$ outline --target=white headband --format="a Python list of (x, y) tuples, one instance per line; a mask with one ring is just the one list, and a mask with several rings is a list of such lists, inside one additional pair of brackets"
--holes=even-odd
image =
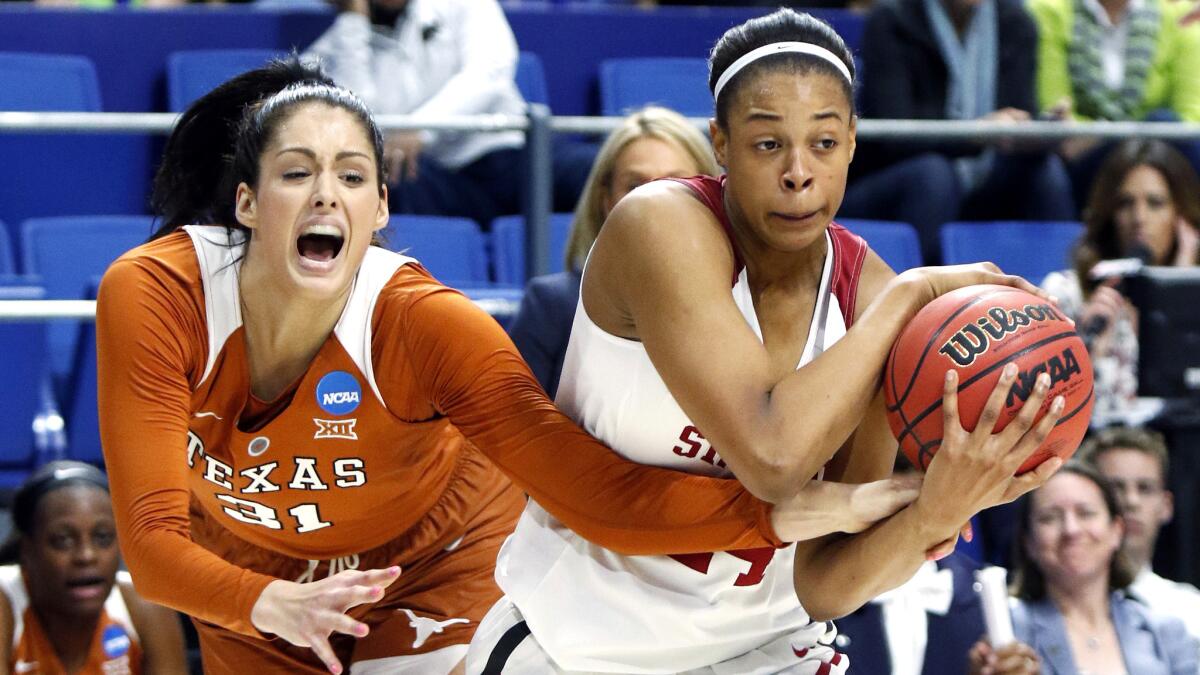
[(714, 101), (718, 99), (722, 90), (735, 75), (751, 63), (766, 56), (782, 53), (801, 53), (819, 57), (829, 62), (845, 77), (848, 83), (852, 84), (852, 77), (845, 63), (830, 51), (818, 45), (802, 42), (777, 42), (757, 48), (740, 57), (723, 72), (716, 84), (714, 90)]

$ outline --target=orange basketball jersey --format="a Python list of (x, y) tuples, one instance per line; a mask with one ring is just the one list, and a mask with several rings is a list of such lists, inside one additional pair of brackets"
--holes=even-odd
[[(30, 604), (23, 578), (17, 565), (0, 566), (0, 587), (7, 597), (13, 612), (13, 642), (8, 671), (18, 675), (65, 675), (66, 671)], [(102, 610), (92, 638), (86, 661), (78, 675), (139, 675), (142, 671), (142, 650), (118, 584), (114, 584)], [(129, 575), (118, 571), (118, 580), (129, 584)]]
[[(715, 480), (627, 463), (571, 423), (546, 398), (503, 330), (461, 294), (436, 282), (414, 260), (373, 246), (368, 250), (339, 321), (306, 370), (277, 401), (261, 402), (252, 397), (238, 285), (246, 235), (220, 226), (191, 226), (126, 253), (104, 275), (97, 313), (100, 426), (122, 549), (143, 597), (239, 633), (258, 635), (249, 618), (253, 605), (272, 577), (252, 570), (224, 543), (241, 542), (295, 559), (328, 560), (351, 557), (403, 536), (414, 551), (465, 525), (474, 507), (471, 495), (447, 486), (469, 484), (481, 492), (505, 480), (495, 466), (581, 535), (631, 553), (725, 549), (779, 544), (769, 525), (769, 508), (732, 481)], [(197, 527), (195, 518), (221, 527)]]
[(373, 373), (372, 316), (380, 292), (401, 266), (413, 260), (373, 247), (369, 249), (340, 320), (294, 388), (279, 401), (267, 404), (249, 394), (249, 371), (241, 317), (236, 260), (243, 248), (229, 246), (225, 228), (187, 227), (197, 253), (207, 306), (207, 359), (199, 387), (192, 394), (187, 453), (191, 491), (202, 507), (235, 535), (258, 546), (298, 558), (326, 559), (375, 548), (397, 537), (420, 519), (440, 496), (462, 449), (461, 437), (445, 417), (428, 408), (405, 420), (387, 408)]

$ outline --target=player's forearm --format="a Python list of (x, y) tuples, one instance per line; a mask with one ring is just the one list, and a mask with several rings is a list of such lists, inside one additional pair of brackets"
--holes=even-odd
[(786, 535), (788, 541), (802, 541), (815, 539), (834, 533), (852, 531), (854, 524), (851, 515), (851, 499), (857, 486), (843, 483), (813, 480), (808, 482), (796, 497), (773, 507), (771, 518), (774, 530), (778, 533)]
[(821, 540), (797, 543), (794, 573), (796, 592), (806, 610), (814, 620), (828, 620), (849, 614), (873, 598), (908, 581), (925, 560), (927, 551), (951, 537), (956, 536), (957, 532), (936, 531), (925, 526), (915, 505), (910, 505), (890, 518), (861, 533), (850, 536), (834, 535)]
[(260, 593), (273, 578), (237, 567), (219, 558), (184, 536), (153, 525), (127, 521), (118, 514), (117, 519), (122, 551), (136, 590), (146, 600), (248, 636), (263, 637), (250, 621), (250, 612)]
[(829, 461), (859, 425), (879, 387), (885, 361), (896, 337), (920, 305), (918, 290), (911, 280), (894, 280), (863, 314), (845, 336), (819, 357), (782, 381), (769, 395), (767, 408), (753, 435), (756, 439), (748, 451), (771, 459), (762, 463), (761, 480), (768, 488), (760, 489), (735, 460), (729, 463), (742, 481), (759, 497), (775, 503), (790, 498)]
[(769, 522), (770, 506), (747, 492), (737, 481), (698, 476), (629, 462), (585, 433), (548, 403), (528, 374), (497, 389), (495, 396), (485, 397), (500, 404), (494, 414), (478, 418), (487, 423), (476, 425), (459, 418), (456, 423), (473, 443), (488, 455), (511, 479), (556, 518), (588, 540), (619, 553), (637, 555), (703, 552), (780, 545)]

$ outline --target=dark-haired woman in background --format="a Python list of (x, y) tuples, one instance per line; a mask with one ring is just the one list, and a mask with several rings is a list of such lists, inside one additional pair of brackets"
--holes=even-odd
[[(1095, 469), (1079, 462), (1069, 462), (1060, 472), (1020, 502), (1016, 538), (1014, 542), (1013, 587), (1017, 600), (1012, 606), (1016, 646), (994, 651), (987, 642), (978, 642), (969, 655), (972, 674), (1005, 675), (1041, 673), (1045, 675), (1081, 675), (1089, 673), (1108, 675), (1196, 675), (1200, 651), (1179, 619), (1160, 615), (1128, 597), (1125, 592), (1136, 573), (1120, 550), (1124, 526), (1115, 491)], [(1003, 658), (1014, 650), (1027, 651), (1022, 645), (1033, 648), (1041, 667), (1031, 659)]]
[[(890, 476), (897, 446), (886, 423), (879, 382), (887, 350), (916, 310), (943, 292), (979, 282), (1033, 287), (988, 265), (921, 269), (897, 276), (856, 236), (831, 222), (840, 205), (854, 145), (853, 60), (842, 39), (825, 23), (789, 9), (731, 28), (712, 49), (709, 78), (717, 113), (709, 126), (717, 159), (726, 176), (654, 181), (632, 191), (612, 210), (588, 258), (556, 401), (566, 413), (631, 461), (702, 475), (736, 477), (749, 491), (768, 501), (790, 500), (801, 489), (835, 489)], [(1032, 431), (1033, 415), (1044, 399), (1048, 378), (1040, 378), (1037, 395), (1002, 434), (989, 435), (1016, 368), (1002, 377), (977, 432), (968, 435), (957, 422), (955, 375), (946, 380), (947, 433), (916, 500), (876, 526), (846, 518), (844, 509), (817, 516), (820, 534), (838, 533), (787, 547), (669, 556), (626, 556), (574, 532), (534, 496), (497, 562), (497, 580), (506, 594), (480, 626), (468, 655), (467, 672), (543, 673), (555, 671), (745, 673), (844, 671), (847, 660), (819, 642), (827, 630), (823, 620), (840, 616), (909, 578), (938, 544), (950, 541), (973, 514), (1040, 484), (1057, 466), (1057, 460), (1014, 480), (1015, 463), (1035, 448), (1062, 410), (1060, 400)], [(646, 498), (631, 488), (629, 500)]]
[(107, 481), (100, 469), (79, 462), (59, 461), (40, 467), (18, 488), (11, 507), (15, 534), (0, 550), (0, 661), (6, 673), (60, 675), (183, 674), (187, 672), (180, 620), (173, 611), (147, 602), (134, 589), (127, 573), (118, 571), (119, 553)]
[[(357, 673), (455, 673), (481, 617), (501, 596), (493, 578), (496, 555), (525, 501), (501, 470), (570, 526), (604, 545), (633, 555), (764, 546), (805, 537), (810, 500), (804, 495), (771, 506), (730, 481), (659, 470), (625, 461), (582, 431), (549, 402), (499, 325), (460, 294), (438, 283), (413, 259), (369, 245), (388, 220), (380, 131), (359, 99), (292, 59), (243, 74), (206, 95), (184, 113), (167, 143), (154, 194), (164, 225), (154, 240), (124, 255), (107, 271), (100, 289), (97, 322), (100, 422), (121, 541), (133, 578), (146, 597), (194, 616), (207, 673), (342, 671), (345, 662)], [(870, 523), (899, 500), (884, 482), (875, 501), (861, 494), (849, 509)]]
[(1119, 415), (1136, 396), (1138, 351), (1136, 310), (1117, 288), (1118, 277), (1099, 278), (1092, 272), (1101, 261), (1125, 258), (1139, 258), (1153, 266), (1193, 266), (1200, 263), (1200, 179), (1190, 163), (1175, 147), (1158, 140), (1129, 140), (1115, 147), (1102, 166), (1084, 213), (1085, 233), (1072, 251), (1072, 270), (1052, 273), (1041, 283), (1045, 290), (1059, 299), (1060, 307), (1075, 319), (1089, 348), (1095, 373), (1096, 415), (1103, 417)]

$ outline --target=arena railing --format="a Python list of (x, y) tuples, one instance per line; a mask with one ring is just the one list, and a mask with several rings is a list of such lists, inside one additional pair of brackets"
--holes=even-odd
[[(526, 178), (527, 199), (524, 209), (527, 226), (526, 258), (529, 277), (546, 273), (546, 262), (549, 258), (549, 217), (552, 206), (552, 167), (550, 145), (554, 134), (605, 134), (621, 124), (622, 117), (551, 116), (548, 106), (531, 103), (526, 116), (502, 115), (447, 116), (435, 119), (402, 115), (379, 115), (376, 119), (383, 130), (420, 130), (476, 132), (515, 130), (524, 132), (529, 160)], [(1200, 124), (1176, 122), (1082, 122), (1036, 121), (1022, 122), (859, 119), (856, 135), (862, 139), (973, 141), (984, 145), (1016, 140), (1051, 142), (1077, 137), (1117, 140), (1132, 138), (1157, 138), (1167, 140), (1200, 140)], [(173, 126), (178, 115), (168, 113), (0, 112), (0, 133), (92, 133), (167, 134)], [(42, 300), (38, 301), (0, 301), (0, 321), (26, 321), (58, 318), (87, 319), (94, 317), (94, 301), (70, 300)], [(515, 300), (499, 298), (482, 298), (474, 301), (497, 318), (508, 318), (517, 309)], [(707, 118), (691, 118), (691, 122), (704, 131), (709, 127)]]

